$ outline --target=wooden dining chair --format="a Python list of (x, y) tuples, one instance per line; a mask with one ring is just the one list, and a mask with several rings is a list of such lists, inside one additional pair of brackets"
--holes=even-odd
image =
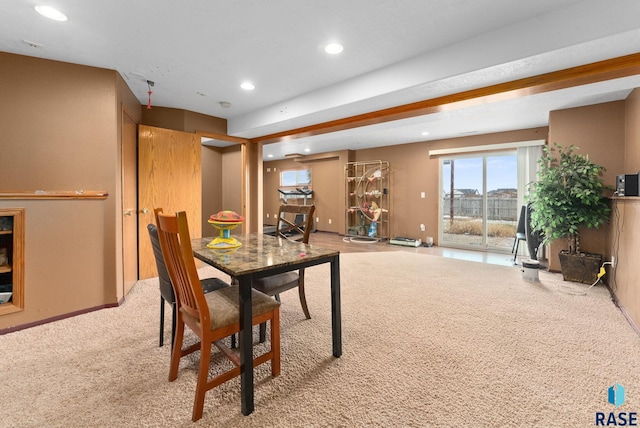
[[(315, 205), (294, 205), (284, 204), (280, 206), (278, 216), (278, 224), (276, 225), (275, 236), (290, 240), (297, 241), (308, 244), (310, 234), (313, 224), (313, 217), (315, 210)], [(298, 288), (299, 300), (306, 319), (311, 319), (307, 304), (304, 285), (304, 268), (297, 271), (288, 272), (254, 280), (252, 286), (259, 291), (269, 296), (273, 296), (280, 302), (279, 294), (293, 288)], [(264, 341), (266, 334), (266, 325), (262, 324), (260, 327), (260, 342)]]
[[(199, 280), (192, 249), (186, 213), (181, 211), (174, 215), (164, 215), (161, 209), (154, 209), (163, 256), (176, 294), (177, 316), (175, 339), (170, 365), (169, 382), (176, 379), (181, 358), (196, 351), (200, 350), (200, 360), (192, 416), (194, 422), (202, 417), (205, 396), (206, 392), (227, 381), (241, 374), (239, 357), (235, 352), (224, 345), (221, 340), (240, 331), (239, 314), (239, 291), (237, 286), (226, 287), (204, 294)], [(252, 288), (252, 325), (269, 322), (271, 326), (270, 349), (253, 359), (253, 366), (246, 369), (251, 370), (256, 366), (269, 361), (271, 365), (271, 373), (274, 378), (280, 374), (280, 337), (279, 302)], [(233, 368), (210, 379), (208, 375), (212, 345), (214, 345), (234, 364)], [(182, 349), (185, 324), (199, 337), (199, 342), (186, 348)]]
[[(160, 300), (160, 317), (159, 340), (159, 347), (162, 347), (164, 343), (164, 329), (165, 307), (165, 302), (171, 306), (172, 310), (171, 339), (171, 345), (173, 349), (175, 339), (174, 335), (176, 322), (176, 302), (175, 293), (168, 274), (162, 253), (158, 236), (157, 228), (155, 224), (148, 224), (147, 228), (151, 242), (159, 280)], [(205, 294), (218, 289), (229, 286), (229, 284), (218, 278), (206, 278), (201, 280), (201, 285)], [(235, 348), (235, 334), (231, 339), (231, 347)]]

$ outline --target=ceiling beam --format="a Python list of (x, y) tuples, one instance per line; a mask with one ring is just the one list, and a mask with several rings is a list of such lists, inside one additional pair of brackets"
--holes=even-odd
[(205, 131), (196, 131), (196, 134), (202, 137), (211, 138), (215, 140), (219, 140), (229, 142), (236, 143), (245, 144), (249, 142), (249, 140), (244, 138), (239, 137), (231, 136), (224, 134), (217, 133)]
[(339, 131), (446, 111), (538, 94), (640, 74), (640, 53), (628, 55), (548, 73), (465, 91), (421, 101), (352, 116), (253, 138), (251, 142), (267, 144)]

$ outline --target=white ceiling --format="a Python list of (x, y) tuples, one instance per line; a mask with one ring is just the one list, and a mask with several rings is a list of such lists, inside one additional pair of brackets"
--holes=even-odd
[[(228, 135), (252, 138), (400, 105), (634, 53), (640, 52), (640, 2), (636, 0), (597, 1), (555, 0), (322, 0), (188, 0), (1, 0), (0, 5), (0, 51), (118, 70), (142, 104), (147, 104), (147, 80), (153, 81), (152, 105), (189, 110), (228, 119)], [(357, 149), (548, 125), (548, 111), (624, 99), (633, 88), (640, 87), (640, 76), (632, 77), (355, 129), (265, 145), (264, 152), (278, 159), (289, 153), (318, 153), (348, 148)], [(55, 22), (35, 13), (35, 4), (52, 5), (68, 16), (68, 22)], [(341, 55), (330, 56), (321, 49), (329, 41), (338, 41), (346, 47)], [(253, 81), (257, 88), (250, 93), (238, 87), (243, 80)], [(221, 106), (221, 101), (232, 103), (228, 109)]]

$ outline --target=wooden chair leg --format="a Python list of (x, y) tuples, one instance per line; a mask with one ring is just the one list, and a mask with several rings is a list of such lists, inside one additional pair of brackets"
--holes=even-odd
[[(259, 327), (259, 343), (264, 343), (266, 339), (266, 321), (265, 323), (261, 323)], [(281, 302), (279, 295), (280, 294), (275, 294), (274, 297), (280, 304)]]
[(180, 320), (178, 320), (174, 336), (176, 341), (172, 350), (172, 355), (170, 364), (169, 381), (174, 381), (177, 377), (178, 370), (182, 352), (182, 346), (184, 331), (184, 323)]
[(211, 343), (204, 338), (201, 340), (200, 353), (200, 362), (198, 371), (198, 375), (192, 417), (192, 421), (195, 422), (202, 418), (205, 395), (208, 389), (207, 380), (208, 382), (208, 376), (211, 354)]
[(273, 317), (271, 320), (271, 336), (270, 334), (272, 356), (271, 363), (272, 377), (276, 377), (280, 375), (281, 369), (281, 365), (280, 334), (280, 327), (279, 308), (274, 309)]
[(298, 286), (299, 296), (300, 301), (302, 309), (305, 315), (306, 319), (310, 319), (311, 317), (308, 308), (306, 300), (306, 298), (304, 286), (304, 281), (305, 280), (301, 279)]

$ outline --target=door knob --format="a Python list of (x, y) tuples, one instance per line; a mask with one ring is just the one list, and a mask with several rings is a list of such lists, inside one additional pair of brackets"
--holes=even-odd
[(147, 214), (149, 213), (149, 209), (145, 208), (144, 208), (140, 210), (140, 213), (143, 214)]

